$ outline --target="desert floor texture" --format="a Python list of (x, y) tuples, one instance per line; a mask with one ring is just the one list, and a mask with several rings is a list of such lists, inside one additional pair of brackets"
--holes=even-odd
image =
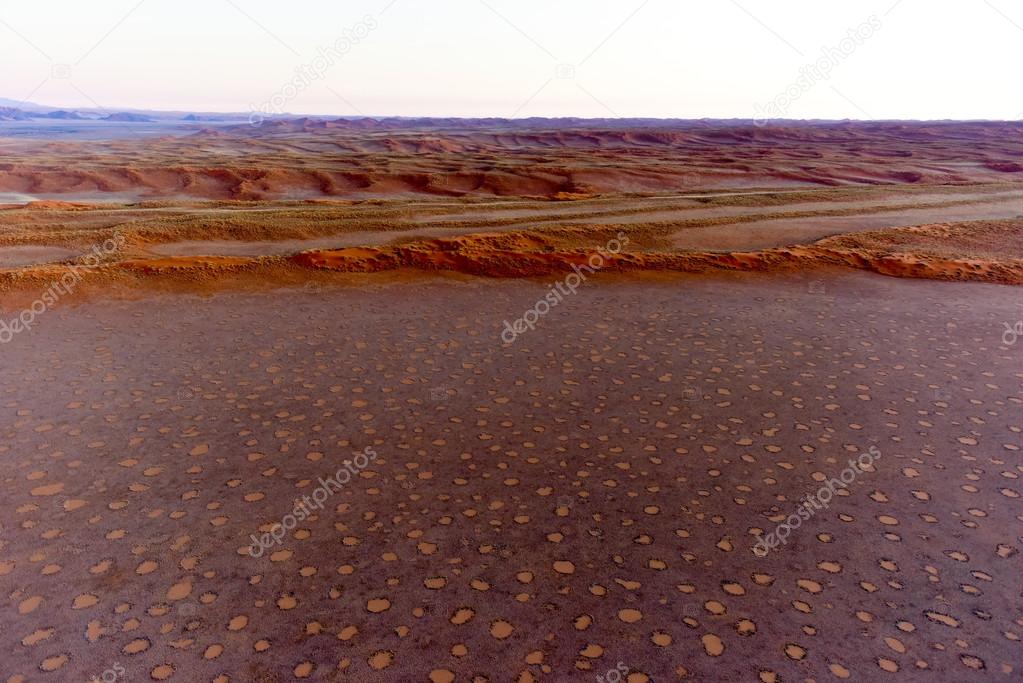
[[(569, 681), (1023, 681), (1023, 457), (1023, 125), (994, 123), (745, 125), (733, 122), (300, 120), (110, 139), (0, 137), (0, 535), (0, 672), (4, 681), (421, 681), (425, 683)], [(785, 542), (759, 553), (757, 540), (788, 526)]]

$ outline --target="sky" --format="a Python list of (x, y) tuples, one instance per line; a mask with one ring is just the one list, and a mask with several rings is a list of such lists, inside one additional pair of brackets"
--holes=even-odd
[(305, 0), (105, 0), (101, 2), (0, 0), (0, 97), (55, 106), (328, 115), (657, 117), (690, 118), (1023, 119), (1023, 95), (1017, 86), (1023, 59), (1023, 6), (1010, 0), (862, 0), (856, 3), (813, 0)]

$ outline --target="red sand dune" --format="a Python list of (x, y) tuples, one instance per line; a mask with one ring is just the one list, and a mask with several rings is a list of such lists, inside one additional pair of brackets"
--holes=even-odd
[(216, 199), (256, 199), (282, 197), (380, 196), (418, 194), (449, 196), (476, 195), (554, 197), (578, 194), (635, 192), (648, 193), (718, 187), (995, 182), (1023, 180), (1023, 123), (844, 123), (765, 126), (725, 122), (622, 121), (370, 120), (315, 121), (302, 119), (231, 127), (179, 137), (53, 143), (20, 140), (0, 142), (6, 163), (0, 164), (0, 191), (36, 194), (133, 193), (143, 197), (183, 196)]

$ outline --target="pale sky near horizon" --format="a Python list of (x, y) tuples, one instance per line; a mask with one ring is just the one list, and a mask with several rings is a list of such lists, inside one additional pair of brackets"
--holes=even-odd
[[(56, 106), (247, 112), (273, 100), (287, 113), (345, 115), (661, 117), (751, 118), (787, 89), (795, 96), (776, 111), (786, 118), (1023, 118), (1023, 98), (1014, 79), (1023, 65), (1023, 7), (1008, 0), (866, 0), (854, 3), (786, 0), (369, 0), (282, 2), (267, 0), (113, 0), (96, 2), (0, 0), (0, 97)], [(831, 61), (830, 77), (805, 79), (806, 70), (830, 48), (839, 49), (849, 30), (874, 21), (872, 35)], [(330, 45), (362, 22), (373, 28), (331, 67), (311, 73), (318, 48)], [(284, 89), (298, 68), (315, 75), (299, 88)]]

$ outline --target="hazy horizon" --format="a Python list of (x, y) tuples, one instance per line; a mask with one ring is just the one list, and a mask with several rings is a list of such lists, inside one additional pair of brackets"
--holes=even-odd
[[(339, 112), (317, 113), (298, 111), (275, 114), (268, 118), (291, 118), (358, 119), (362, 118), (383, 119), (484, 119), (488, 118), (514, 120), (540, 119), (545, 120), (570, 119), (587, 120), (604, 120), (695, 121), (751, 121), (755, 117), (712, 117), (690, 118), (683, 117), (601, 116), (577, 116), (573, 115), (543, 116), (531, 116), (521, 115), (517, 117), (461, 115), (457, 114), (404, 114), (367, 112), (362, 114), (347, 114)], [(114, 113), (119, 112), (131, 112), (161, 114), (246, 116), (252, 112), (238, 110), (202, 110), (181, 108), (151, 109), (142, 107), (113, 105), (100, 108), (92, 106), (80, 106), (36, 101), (20, 103), (29, 111), (34, 107), (59, 111), (92, 112)], [(988, 118), (959, 119), (947, 118), (915, 118), (897, 119), (848, 117), (842, 118), (802, 118), (781, 117), (771, 120), (785, 123), (844, 122), (870, 123), (875, 122), (910, 122), (931, 123), (952, 122), (956, 123), (987, 122), (998, 123), (1022, 121), (1023, 117), (1006, 119)], [(17, 108), (16, 100), (0, 95), (0, 107), (8, 106)]]

